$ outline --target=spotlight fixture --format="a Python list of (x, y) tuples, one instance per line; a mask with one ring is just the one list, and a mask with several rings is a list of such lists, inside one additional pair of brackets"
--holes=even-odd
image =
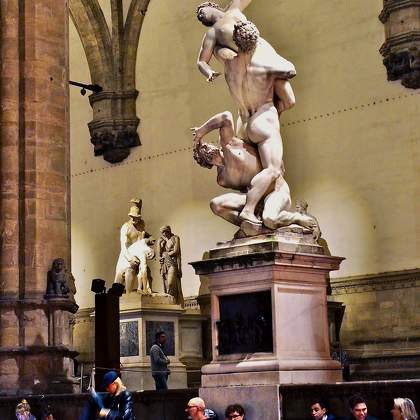
[(95, 293), (96, 294), (104, 294), (106, 293), (105, 280), (99, 279), (93, 279), (92, 282), (91, 287), (91, 291)]
[(119, 297), (121, 297), (125, 289), (124, 285), (120, 283), (113, 283), (111, 288), (108, 290), (108, 294), (111, 294), (116, 295)]

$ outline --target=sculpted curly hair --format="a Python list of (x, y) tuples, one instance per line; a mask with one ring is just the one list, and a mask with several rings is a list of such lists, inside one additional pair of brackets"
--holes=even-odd
[(218, 10), (222, 10), (222, 9), (217, 3), (211, 2), (204, 2), (197, 7), (197, 11), (196, 12), (198, 20), (202, 22), (205, 26), (212, 26), (213, 23), (206, 20), (204, 16), (200, 15), (200, 10), (205, 7), (209, 7), (214, 8)]
[(258, 39), (260, 34), (256, 26), (252, 22), (248, 21), (242, 21), (235, 24), (233, 34), (233, 39), (235, 43), (238, 47), (240, 51), (247, 53), (252, 53), (255, 49), (257, 45)]
[(219, 148), (211, 144), (207, 143), (202, 143), (196, 142), (193, 151), (193, 157), (199, 165), (205, 168), (210, 169), (214, 166), (211, 162), (214, 155), (216, 154), (220, 154)]

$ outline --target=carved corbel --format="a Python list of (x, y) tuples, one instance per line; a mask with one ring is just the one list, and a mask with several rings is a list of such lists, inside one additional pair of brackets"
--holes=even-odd
[(112, 33), (110, 32), (103, 13), (97, 0), (69, 0), (70, 14), (81, 39), (86, 55), (90, 71), (92, 84), (96, 84), (102, 87), (102, 91), (90, 95), (89, 99), (93, 112), (93, 119), (88, 125), (95, 156), (102, 155), (105, 160), (111, 163), (120, 162), (128, 156), (131, 148), (141, 144), (137, 129), (140, 121), (136, 114), (136, 101), (138, 93), (135, 87), (135, 76), (137, 49), (140, 33), (145, 14), (150, 0), (132, 0), (124, 23), (122, 2), (118, 0), (110, 0), (111, 6)]
[(384, 0), (384, 6), (382, 11), (379, 16), (380, 21), (384, 24), (386, 39), (380, 50), (380, 52), (384, 58), (383, 62), (387, 70), (388, 81), (401, 80), (402, 85), (408, 88), (416, 89), (420, 87), (420, 0)]

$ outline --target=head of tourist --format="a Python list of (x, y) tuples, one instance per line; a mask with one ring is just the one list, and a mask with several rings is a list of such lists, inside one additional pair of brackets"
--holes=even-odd
[(318, 399), (317, 399), (312, 402), (312, 403), (310, 407), (310, 411), (312, 419), (315, 420), (322, 420), (325, 415), (326, 415), (327, 411), (326, 405), (322, 400)]
[(192, 419), (193, 420), (201, 420), (206, 419), (205, 413), (205, 403), (203, 399), (199, 397), (195, 397), (195, 398), (190, 399), (187, 404), (187, 406), (185, 410), (188, 415), (188, 417)]
[(394, 398), (394, 406), (391, 412), (394, 420), (418, 420), (418, 415), (411, 399), (405, 398)]
[(245, 413), (244, 409), (241, 405), (237, 404), (232, 404), (227, 407), (225, 411), (225, 420), (243, 420), (245, 415)]
[(224, 13), (221, 8), (217, 3), (212, 2), (208, 1), (210, 2), (205, 2), (201, 4), (197, 8), (197, 17), (200, 22), (205, 26), (210, 27), (216, 22), (219, 17), (223, 16)]
[(353, 418), (356, 420), (364, 420), (367, 418), (368, 412), (367, 405), (365, 399), (360, 395), (353, 395), (349, 400), (349, 408)]
[(155, 340), (158, 345), (163, 346), (165, 346), (164, 345), (166, 341), (166, 336), (165, 332), (161, 330), (161, 331), (156, 332), (155, 336)]
[(126, 389), (116, 371), (112, 370), (110, 370), (104, 375), (102, 383), (102, 388), (104, 389), (108, 392), (113, 395), (118, 395), (118, 394)]

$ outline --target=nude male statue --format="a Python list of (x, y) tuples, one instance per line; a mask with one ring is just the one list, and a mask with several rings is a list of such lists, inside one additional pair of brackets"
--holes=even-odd
[[(195, 140), (194, 157), (201, 166), (208, 168), (217, 166), (217, 182), (220, 186), (240, 191), (221, 195), (212, 199), (210, 205), (213, 212), (233, 224), (240, 226), (243, 221), (240, 214), (246, 204), (247, 192), (252, 178), (261, 171), (262, 165), (256, 147), (234, 136), (234, 125), (231, 113), (227, 111), (214, 116), (201, 126), (192, 128), (193, 135)], [(262, 219), (265, 226), (271, 229), (297, 224), (314, 232), (318, 228), (318, 224), (314, 218), (304, 213), (290, 210), (291, 206), (290, 190), (287, 183), (283, 177), (284, 168), (282, 166), (282, 173), (270, 187), (265, 195)], [(219, 140), (221, 148), (202, 142), (202, 138), (213, 130), (219, 130)]]
[[(256, 145), (261, 160), (262, 170), (255, 175), (250, 182), (245, 205), (239, 215), (240, 219), (257, 225), (262, 223), (255, 215), (255, 210), (258, 203), (273, 186), (281, 175), (283, 148), (279, 129), (278, 112), (273, 102), (276, 80), (286, 80), (296, 74), (293, 65), (278, 55), (272, 47), (260, 37), (255, 25), (247, 21), (242, 12), (243, 8), (252, 0), (234, 0), (225, 13), (214, 3), (209, 3), (199, 6), (198, 17), (206, 26), (212, 26), (203, 39), (198, 62), (199, 70), (212, 81), (216, 75), (208, 64), (213, 54), (224, 63), (225, 78), (233, 98), (239, 109), (239, 116), (237, 126), (237, 137)], [(238, 50), (233, 55), (227, 56), (226, 51), (232, 49), (232, 40)]]
[[(253, 0), (233, 0), (224, 12), (217, 3), (209, 2), (205, 2), (198, 6), (197, 11), (197, 18), (206, 26), (211, 27), (204, 36), (200, 50), (197, 62), (198, 67), (201, 73), (206, 77), (208, 82), (213, 81), (221, 74), (213, 70), (209, 63), (213, 54), (221, 62), (235, 58), (238, 54), (238, 45), (234, 42), (233, 37), (234, 29), (236, 24), (248, 21), (242, 12)], [(290, 84), (286, 79), (292, 77), (296, 74), (293, 64), (281, 57), (267, 41), (259, 36), (259, 44), (257, 47), (260, 65), (264, 65), (282, 70), (287, 74), (287, 78), (282, 77), (275, 80), (274, 87), (274, 96), (273, 100), (279, 113), (292, 107), (295, 102), (293, 91)]]

